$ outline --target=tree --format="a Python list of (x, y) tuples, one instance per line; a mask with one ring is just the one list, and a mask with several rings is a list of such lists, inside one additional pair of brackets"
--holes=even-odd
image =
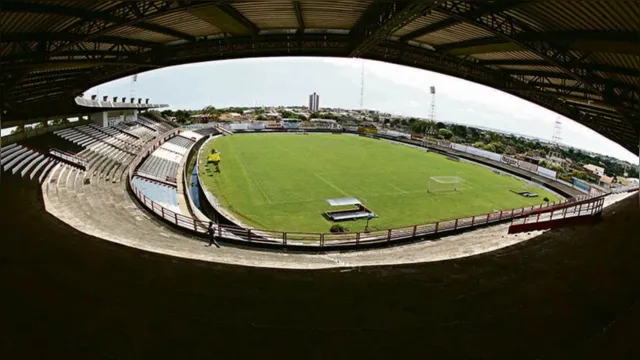
[(24, 127), (22, 126), (18, 126), (12, 130), (11, 135), (21, 133), (25, 131)]
[(497, 150), (494, 144), (495, 143), (489, 143), (491, 144), (484, 145), (482, 148), (487, 151), (493, 152), (497, 152)]
[(297, 118), (297, 117), (293, 112), (286, 110), (285, 110), (281, 112), (281, 116), (284, 118)]
[(454, 135), (458, 137), (463, 139), (467, 138), (467, 127), (465, 126), (459, 125), (455, 125), (455, 124), (451, 126), (450, 129)]
[(438, 129), (442, 129), (446, 128), (446, 125), (445, 124), (441, 122), (438, 122), (435, 124)]
[(447, 140), (451, 139), (453, 135), (453, 134), (450, 130), (446, 129), (443, 128), (438, 131), (438, 134), (443, 138)]
[(69, 120), (65, 118), (60, 118), (62, 119), (54, 119), (51, 124), (52, 125), (60, 125), (69, 123)]
[(498, 153), (503, 153), (505, 149), (505, 145), (498, 141), (492, 141), (492, 142), (486, 145), (485, 148), (488, 147), (489, 147), (494, 150), (485, 149), (488, 151), (490, 151)]

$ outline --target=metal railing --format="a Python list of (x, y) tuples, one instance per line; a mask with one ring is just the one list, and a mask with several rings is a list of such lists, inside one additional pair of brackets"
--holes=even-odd
[[(335, 247), (355, 247), (367, 244), (378, 244), (391, 243), (411, 239), (455, 232), (457, 231), (520, 218), (525, 218), (532, 214), (553, 213), (559, 210), (594, 203), (596, 199), (603, 200), (604, 195), (591, 196), (583, 195), (575, 198), (526, 207), (518, 208), (453, 219), (443, 220), (431, 223), (379, 230), (341, 233), (325, 233), (270, 230), (246, 228), (236, 226), (216, 224), (217, 235), (222, 238), (249, 243), (267, 244), (283, 247), (307, 247), (312, 248)], [(155, 202), (142, 193), (131, 180), (135, 170), (142, 160), (166, 140), (179, 131), (175, 129), (165, 133), (153, 141), (147, 144), (131, 164), (129, 170), (129, 184), (133, 193), (143, 206), (166, 221), (176, 226), (202, 234), (207, 231), (208, 223), (170, 210)], [(587, 205), (591, 212), (595, 208), (591, 205)], [(603, 210), (601, 205), (598, 210)]]

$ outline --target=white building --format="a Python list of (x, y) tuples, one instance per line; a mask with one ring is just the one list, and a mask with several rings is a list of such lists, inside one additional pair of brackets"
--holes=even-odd
[(319, 110), (319, 95), (318, 95), (314, 92), (313, 94), (309, 95), (309, 111), (314, 112)]
[(604, 174), (605, 168), (590, 164), (586, 164), (588, 165), (584, 165), (583, 168), (599, 176), (603, 176)]

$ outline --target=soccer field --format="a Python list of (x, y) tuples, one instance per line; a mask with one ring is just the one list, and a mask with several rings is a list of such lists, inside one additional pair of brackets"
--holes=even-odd
[[(292, 134), (245, 134), (224, 137), (208, 142), (198, 163), (203, 185), (215, 195), (223, 205), (249, 226), (274, 230), (327, 232), (333, 223), (321, 215), (330, 208), (326, 198), (356, 197), (378, 216), (369, 223), (372, 230), (403, 226), (473, 215), (542, 203), (545, 196), (551, 201), (560, 200), (554, 194), (509, 176), (495, 174), (489, 169), (469, 163), (452, 161), (443, 156), (400, 144), (357, 136), (325, 134), (298, 135)], [(446, 185), (433, 184), (444, 191), (427, 191), (432, 176), (455, 176), (465, 179), (458, 191), (446, 190)], [(221, 153), (220, 173), (213, 173), (213, 167), (206, 166), (206, 156), (214, 148)], [(341, 222), (352, 232), (364, 229), (366, 220)], [(528, 198), (512, 193), (511, 189), (521, 191), (531, 191), (540, 195), (536, 198)]]

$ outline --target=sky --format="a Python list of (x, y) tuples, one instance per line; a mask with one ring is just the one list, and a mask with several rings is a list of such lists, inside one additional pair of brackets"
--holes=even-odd
[(360, 110), (361, 84), (364, 83), (363, 108), (428, 119), (431, 105), (430, 86), (436, 86), (435, 120), (494, 129), (552, 141), (555, 121), (561, 119), (561, 138), (563, 144), (611, 156), (637, 164), (638, 156), (591, 130), (569, 119), (527, 101), (495, 89), (461, 79), (424, 70), (376, 61), (340, 58), (257, 58), (187, 64), (154, 70), (139, 74), (136, 83), (129, 77), (110, 82), (88, 90), (85, 94), (150, 98), (151, 103), (168, 104), (171, 109), (201, 109), (209, 105), (219, 108), (234, 106), (307, 106), (309, 93), (316, 92), (320, 97), (320, 107), (335, 107)]

